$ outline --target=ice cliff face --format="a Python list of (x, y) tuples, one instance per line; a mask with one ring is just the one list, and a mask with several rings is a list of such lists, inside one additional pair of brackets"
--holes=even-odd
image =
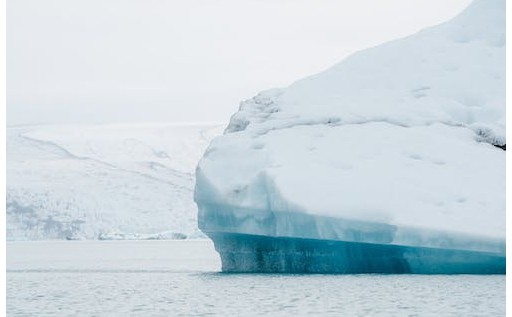
[(426, 29), (412, 36), (359, 52), (324, 72), (301, 80), (284, 89), (269, 90), (243, 102), (222, 136), (213, 140), (197, 167), (195, 199), (199, 207), (199, 226), (204, 231), (366, 242), (504, 252), (505, 218), (505, 152), (500, 147), (505, 147), (505, 0), (476, 0), (461, 14), (445, 24)]

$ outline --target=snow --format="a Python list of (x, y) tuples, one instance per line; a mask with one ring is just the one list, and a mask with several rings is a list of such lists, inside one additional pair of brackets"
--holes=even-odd
[(505, 253), (505, 152), (494, 145), (505, 145), (505, 0), (476, 0), (454, 20), (424, 30), (412, 36), (359, 52), (324, 72), (298, 81), (287, 88), (270, 90), (242, 103), (222, 136), (212, 140), (197, 168), (195, 199), (199, 208), (199, 227), (206, 233), (232, 233), (379, 243)]
[(194, 169), (202, 153), (211, 139), (221, 132), (222, 125), (215, 123), (165, 124), (147, 124), (73, 125), (51, 125), (7, 127), (7, 240), (59, 239), (179, 239), (204, 236), (197, 229), (197, 209), (192, 199), (194, 180)]

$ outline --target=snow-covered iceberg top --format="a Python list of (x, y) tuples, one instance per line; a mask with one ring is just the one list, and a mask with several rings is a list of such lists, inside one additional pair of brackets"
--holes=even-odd
[[(301, 80), (284, 89), (270, 90), (242, 103), (238, 112), (234, 114), (223, 136), (214, 139), (198, 166), (195, 195), (199, 208), (199, 226), (206, 232), (220, 231), (253, 234), (366, 241), (365, 233), (378, 231), (379, 226), (389, 228), (387, 238), (371, 238), (368, 242), (395, 243), (438, 247), (462, 237), (457, 247), (485, 239), (504, 242), (505, 228), (505, 152), (499, 146), (505, 146), (505, 0), (477, 0), (452, 21), (422, 31), (412, 36), (359, 52), (324, 72)], [(347, 235), (346, 223), (352, 223), (358, 231)], [(322, 221), (308, 221), (316, 217)], [(488, 248), (469, 247), (484, 250)]]

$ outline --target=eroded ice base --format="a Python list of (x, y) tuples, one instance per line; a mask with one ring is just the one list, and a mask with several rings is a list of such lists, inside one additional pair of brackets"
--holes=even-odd
[(383, 223), (358, 221), (298, 213), (291, 213), (257, 210), (228, 206), (199, 204), (199, 227), (213, 240), (222, 260), (222, 270), (227, 272), (352, 273), (400, 273), (433, 274), (505, 274), (505, 240), (414, 228), (402, 227)]
[(272, 237), (242, 234), (222, 233), (209, 233), (222, 260), (222, 271), (227, 272), (284, 273), (324, 273), (355, 274), (359, 273), (430, 274), (505, 274), (505, 257), (495, 253), (404, 246), (351, 242), (282, 237)]
[(420, 227), (411, 227), (388, 224), (389, 223), (356, 220), (309, 214), (298, 212), (279, 212), (271, 210), (259, 210), (234, 206), (207, 204), (198, 204), (199, 209), (198, 220), (199, 228), (206, 233), (234, 233), (278, 237), (286, 237), (368, 243), (401, 245), (415, 247), (423, 247), (497, 253), (505, 255), (506, 244), (504, 239), (458, 233), (459, 232), (433, 230)]

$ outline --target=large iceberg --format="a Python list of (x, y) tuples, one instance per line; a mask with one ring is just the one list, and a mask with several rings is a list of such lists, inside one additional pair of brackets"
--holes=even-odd
[(199, 228), (212, 238), (221, 256), (224, 271), (255, 272), (325, 272), (348, 273), (371, 272), (416, 273), (505, 273), (505, 0), (475, 0), (466, 10), (449, 22), (426, 29), (414, 35), (359, 52), (324, 72), (298, 81), (286, 88), (266, 91), (242, 103), (238, 112), (233, 115), (224, 135), (213, 140), (197, 167), (195, 197), (199, 210)]

